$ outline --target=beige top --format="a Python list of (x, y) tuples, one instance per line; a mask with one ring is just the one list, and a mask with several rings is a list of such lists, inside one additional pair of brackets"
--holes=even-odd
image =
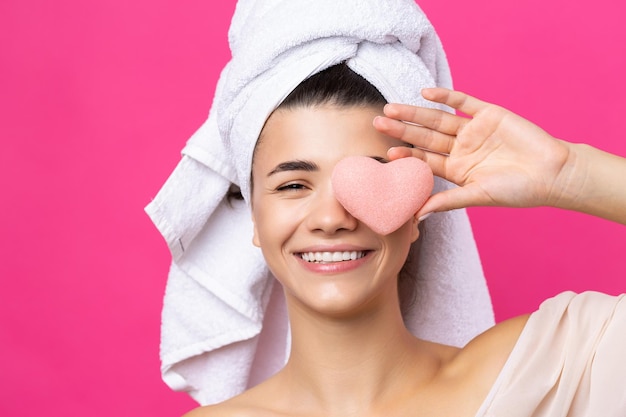
[(566, 292), (544, 302), (538, 310), (532, 314), (511, 354), (476, 417), (579, 417), (626, 417), (626, 295), (614, 297), (594, 292), (578, 294)]

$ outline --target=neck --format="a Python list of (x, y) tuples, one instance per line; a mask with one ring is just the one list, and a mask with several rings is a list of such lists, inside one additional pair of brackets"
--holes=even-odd
[(283, 372), (295, 397), (299, 397), (300, 404), (317, 405), (323, 409), (325, 415), (340, 414), (359, 414), (378, 409), (432, 376), (437, 367), (437, 360), (429, 349), (425, 348), (427, 344), (413, 337), (404, 326), (396, 298), (394, 302), (382, 302), (349, 316), (333, 316), (318, 314), (289, 301), (289, 311), (292, 330), (292, 347), (289, 361)]

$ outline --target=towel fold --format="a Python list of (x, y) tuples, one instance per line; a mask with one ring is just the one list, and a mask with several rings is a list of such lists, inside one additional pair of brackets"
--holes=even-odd
[[(221, 73), (209, 117), (184, 147), (182, 159), (146, 211), (168, 243), (173, 258), (164, 299), (161, 345), (162, 374), (166, 383), (175, 390), (185, 390), (202, 405), (222, 401), (269, 377), (283, 366), (289, 353), (289, 332), (284, 295), (269, 271), (259, 249), (252, 245), (252, 225), (249, 206), (251, 161), (254, 146), (267, 117), (301, 81), (329, 66), (343, 62), (378, 88), (387, 101), (434, 107), (420, 97), (421, 88), (437, 86), (451, 87), (450, 72), (440, 41), (425, 15), (412, 0), (239, 0), (228, 35), (233, 57)], [(418, 277), (417, 299), (405, 322), (417, 337), (459, 346), (493, 324), (493, 312), (469, 221), (464, 210), (435, 214), (425, 221), (420, 250), (411, 248), (410, 272)], [(226, 199), (230, 184), (238, 185), (246, 201)], [(435, 192), (452, 186), (437, 177)]]

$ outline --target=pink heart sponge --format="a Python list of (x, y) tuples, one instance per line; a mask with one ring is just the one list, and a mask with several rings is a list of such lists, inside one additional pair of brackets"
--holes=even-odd
[(416, 213), (426, 201), (430, 195), (434, 186), (434, 178), (431, 168), (423, 161), (412, 157), (402, 158), (386, 163), (382, 163), (370, 157), (362, 156), (350, 156), (339, 161), (334, 169), (331, 179), (335, 197), (350, 214), (364, 223), (375, 232), (382, 235), (386, 235), (398, 229)]

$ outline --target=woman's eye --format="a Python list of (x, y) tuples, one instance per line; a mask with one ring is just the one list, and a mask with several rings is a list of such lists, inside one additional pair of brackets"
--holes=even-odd
[(293, 191), (305, 189), (305, 185), (298, 183), (289, 183), (291, 184), (287, 184), (279, 186), (276, 190), (279, 191)]

